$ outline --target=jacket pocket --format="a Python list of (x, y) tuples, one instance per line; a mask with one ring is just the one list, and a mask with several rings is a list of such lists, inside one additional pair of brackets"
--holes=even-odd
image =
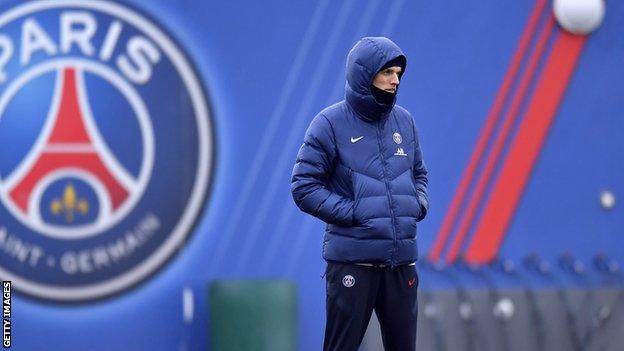
[(418, 195), (414, 196), (414, 198), (416, 205), (416, 213), (415, 217), (416, 219), (420, 219), (421, 215), (422, 215), (423, 209), (421, 204), (418, 198)]
[(369, 215), (370, 209), (366, 207), (369, 203), (365, 197), (367, 189), (365, 182), (365, 176), (355, 170), (351, 170), (351, 179), (353, 190), (353, 199), (354, 203), (353, 208), (353, 225), (362, 228), (367, 226), (368, 219), (367, 212)]
[(409, 169), (410, 177), (410, 181), (412, 193), (416, 198), (418, 195), (418, 193), (416, 189), (415, 177), (414, 176), (413, 169), (411, 168)]
[(414, 179), (413, 169), (410, 168), (410, 181), (412, 193), (413, 201), (415, 204), (415, 215), (414, 215), (416, 219), (419, 219), (423, 212), (423, 207), (421, 203), (420, 204), (419, 196), (418, 192), (416, 188), (415, 177)]
[(338, 163), (335, 168), (330, 180), (327, 185), (333, 191), (340, 196), (345, 197), (351, 199), (353, 198), (353, 193), (351, 177), (351, 169), (345, 165)]
[(355, 171), (351, 168), (349, 166), (349, 179), (351, 186), (352, 191), (353, 209), (353, 226), (358, 226), (361, 222), (358, 215), (357, 216), (358, 212), (357, 206), (358, 207), (359, 198), (356, 186), (355, 179)]

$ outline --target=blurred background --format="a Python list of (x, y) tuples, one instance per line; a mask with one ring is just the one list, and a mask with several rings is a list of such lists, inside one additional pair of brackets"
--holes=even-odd
[[(0, 278), (12, 281), (12, 349), (29, 350), (320, 350), (325, 322), (325, 263), (320, 256), (324, 223), (298, 211), (290, 196), (290, 174), (306, 128), (317, 111), (344, 98), (345, 54), (363, 36), (387, 36), (397, 43), (409, 58), (397, 102), (413, 114), (429, 173), (430, 211), (419, 227), (419, 350), (619, 350), (624, 340), (624, 282), (620, 268), (624, 258), (624, 217), (619, 199), (624, 193), (624, 147), (621, 140), (624, 84), (624, 2), (595, 0), (367, 1), (360, 0), (280, 1), (57, 1), (0, 1)], [(373, 318), (361, 350), (382, 350), (379, 326)]]

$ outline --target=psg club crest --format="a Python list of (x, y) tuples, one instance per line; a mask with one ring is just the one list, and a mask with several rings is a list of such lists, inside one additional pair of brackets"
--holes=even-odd
[(184, 243), (202, 209), (210, 180), (213, 152), (209, 108), (199, 78), (178, 44), (157, 24), (134, 10), (109, 1), (56, 0), (24, 3), (0, 13), (0, 278), (12, 281), (14, 288), (34, 297), (57, 301), (83, 301), (105, 297), (130, 288), (159, 270)]

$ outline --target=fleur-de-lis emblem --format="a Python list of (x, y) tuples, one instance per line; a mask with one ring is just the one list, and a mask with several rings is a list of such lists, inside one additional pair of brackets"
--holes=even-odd
[(64, 214), (67, 222), (70, 223), (74, 222), (75, 213), (79, 213), (83, 215), (87, 214), (89, 210), (89, 203), (84, 199), (79, 199), (73, 185), (69, 182), (64, 190), (62, 198), (57, 198), (52, 201), (50, 206), (51, 212), (55, 215), (59, 215)]

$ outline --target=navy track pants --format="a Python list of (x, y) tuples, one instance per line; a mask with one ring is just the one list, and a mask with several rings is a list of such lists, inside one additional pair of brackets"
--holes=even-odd
[(374, 308), (379, 319), (384, 347), (386, 351), (415, 351), (416, 345), (417, 311), (418, 311), (417, 298), (418, 276), (415, 266), (405, 265), (393, 268), (365, 266), (338, 262), (328, 262), (326, 273), (326, 325), (323, 351), (357, 351), (365, 333)]

